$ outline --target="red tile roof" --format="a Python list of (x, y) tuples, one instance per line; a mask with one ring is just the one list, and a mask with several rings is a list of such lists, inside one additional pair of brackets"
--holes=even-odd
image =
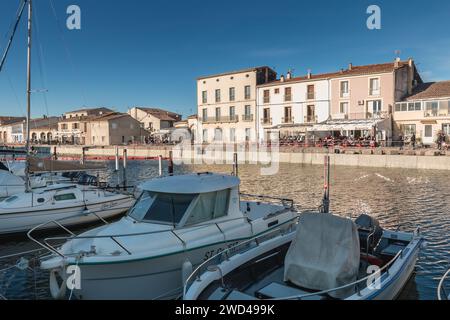
[(436, 82), (426, 83), (420, 84), (416, 87), (411, 95), (405, 98), (406, 101), (419, 100), (437, 98), (450, 98), (450, 81), (444, 81), (440, 82)]
[(139, 109), (146, 112), (151, 115), (163, 121), (180, 121), (181, 119), (181, 115), (165, 110), (158, 108), (136, 107)]

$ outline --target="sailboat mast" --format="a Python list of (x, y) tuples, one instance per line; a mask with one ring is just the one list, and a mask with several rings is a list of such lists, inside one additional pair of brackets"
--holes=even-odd
[(30, 143), (30, 129), (31, 107), (31, 63), (32, 31), (32, 0), (28, 0), (28, 35), (27, 58), (27, 107), (26, 130), (26, 171), (25, 169), (26, 177), (25, 185), (26, 189), (26, 193), (31, 191), (29, 172)]

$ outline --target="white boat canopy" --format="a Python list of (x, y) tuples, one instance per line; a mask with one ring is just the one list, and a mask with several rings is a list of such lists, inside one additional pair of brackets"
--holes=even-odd
[(139, 189), (147, 191), (162, 193), (183, 194), (196, 194), (212, 192), (234, 188), (239, 186), (240, 182), (240, 179), (234, 176), (230, 176), (211, 173), (198, 173), (196, 174), (192, 174), (176, 176), (170, 176), (151, 180), (140, 185)]

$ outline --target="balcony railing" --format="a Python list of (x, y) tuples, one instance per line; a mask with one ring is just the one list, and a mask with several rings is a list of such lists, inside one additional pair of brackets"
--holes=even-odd
[(265, 118), (261, 119), (262, 126), (263, 125), (272, 125), (272, 118)]
[(372, 113), (374, 112), (361, 112), (359, 113), (343, 113), (333, 114), (332, 117), (333, 120), (357, 120), (376, 119), (384, 119), (388, 117), (388, 112), (378, 112)]
[(254, 121), (254, 115), (252, 114), (248, 114), (246, 115), (242, 115), (242, 121), (246, 122), (250, 122)]
[(293, 124), (294, 122), (294, 117), (283, 117), (282, 119), (282, 123), (285, 124)]
[(227, 116), (213, 117), (203, 118), (202, 121), (204, 123), (234, 123), (239, 121), (239, 119), (237, 115), (233, 116)]
[(304, 122), (307, 123), (318, 123), (318, 117), (316, 115), (313, 115), (309, 116), (305, 116), (304, 118)]
[(372, 96), (376, 96), (380, 95), (381, 91), (381, 88), (374, 89), (370, 88), (369, 90), (369, 94)]
[(349, 98), (350, 96), (350, 91), (345, 92), (341, 91), (340, 94), (340, 98)]
[(445, 117), (450, 115), (450, 110), (426, 110), (424, 113), (424, 117)]

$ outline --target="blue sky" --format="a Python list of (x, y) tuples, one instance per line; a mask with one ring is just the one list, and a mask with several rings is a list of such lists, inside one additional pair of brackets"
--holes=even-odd
[[(32, 111), (34, 117), (46, 114), (55, 115), (84, 106), (107, 106), (123, 112), (133, 105), (156, 106), (173, 110), (186, 116), (196, 112), (196, 77), (203, 75), (262, 65), (272, 66), (280, 74), (293, 67), (295, 75), (304, 75), (309, 68), (315, 73), (339, 70), (350, 62), (355, 65), (392, 61), (395, 57), (395, 51), (400, 49), (402, 58), (414, 57), (424, 80), (429, 81), (450, 80), (450, 0), (370, 1), (361, 0), (271, 1), (230, 0), (226, 1), (200, 0), (168, 1), (126, 0), (34, 0), (34, 4), (38, 33), (34, 43), (33, 62), (33, 89), (48, 89), (48, 94), (34, 93)], [(26, 53), (26, 24), (24, 19), (21, 23), (4, 71), (0, 74), (0, 114), (5, 115), (25, 115)], [(2, 0), (0, 4), (0, 49), (4, 48), (8, 30), (17, 9), (19, 0)], [(373, 3), (382, 8), (382, 30), (369, 31), (366, 26), (366, 8)], [(79, 5), (82, 13), (81, 30), (70, 31), (65, 27), (66, 9), (71, 4)], [(50, 8), (53, 1), (58, 21)]]

